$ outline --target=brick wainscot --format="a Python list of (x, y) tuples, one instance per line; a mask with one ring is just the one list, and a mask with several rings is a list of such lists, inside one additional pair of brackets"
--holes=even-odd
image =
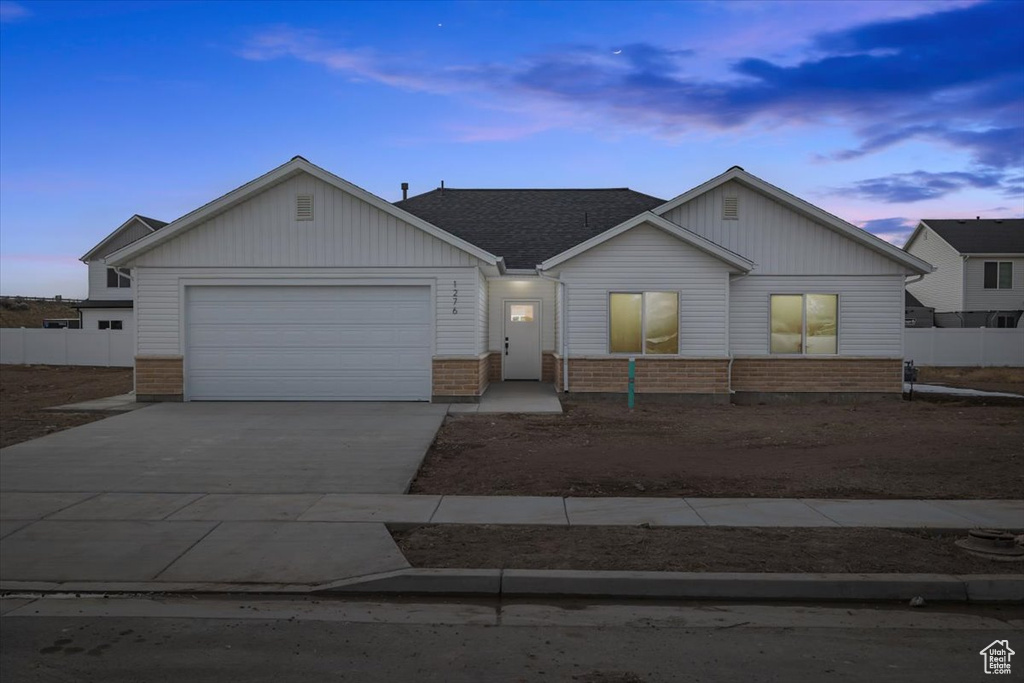
[(183, 360), (181, 356), (135, 356), (135, 389), (137, 402), (176, 401), (183, 401)]

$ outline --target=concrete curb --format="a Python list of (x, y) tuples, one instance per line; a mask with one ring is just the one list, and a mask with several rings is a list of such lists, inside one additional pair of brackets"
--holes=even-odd
[(287, 595), (332, 594), (365, 595), (370, 594), (517, 597), (582, 597), (612, 599), (697, 599), (770, 601), (907, 601), (918, 596), (934, 602), (1007, 603), (1024, 604), (1024, 575), (865, 574), (705, 573), (621, 571), (528, 570), (410, 568), (316, 585), (147, 582), (52, 582), (0, 581), (0, 594), (57, 593), (171, 593), (272, 594)]
[(318, 587), (317, 592), (476, 595), (548, 597), (576, 597), (666, 599), (880, 601), (903, 601), (919, 596), (931, 601), (954, 602), (997, 602), (1024, 603), (1024, 575), (866, 574), (702, 573), (622, 571), (409, 569)]

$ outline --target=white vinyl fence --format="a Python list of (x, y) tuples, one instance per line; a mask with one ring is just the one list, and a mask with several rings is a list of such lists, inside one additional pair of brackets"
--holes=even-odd
[(0, 364), (27, 364), (134, 367), (134, 334), (129, 330), (102, 330), (19, 328), (0, 328)]
[(905, 359), (912, 360), (919, 366), (976, 367), (995, 366), (1024, 366), (1024, 329), (968, 328), (922, 328), (924, 329), (905, 329)]

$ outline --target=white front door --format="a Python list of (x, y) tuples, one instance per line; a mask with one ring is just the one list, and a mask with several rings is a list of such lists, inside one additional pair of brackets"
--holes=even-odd
[(541, 380), (541, 301), (504, 301), (504, 310), (503, 380)]

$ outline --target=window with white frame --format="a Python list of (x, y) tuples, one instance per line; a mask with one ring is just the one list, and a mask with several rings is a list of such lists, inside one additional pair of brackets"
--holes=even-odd
[(771, 354), (812, 355), (836, 354), (838, 349), (838, 294), (776, 294), (770, 296), (770, 350)]
[(1006, 262), (986, 261), (984, 264), (984, 289), (1013, 289), (1013, 281), (1012, 262)]
[(123, 321), (119, 320), (99, 320), (98, 323), (98, 330), (123, 330)]
[(678, 292), (614, 292), (609, 294), (609, 353), (662, 354), (679, 354), (679, 329)]
[(131, 282), (129, 273), (113, 267), (107, 267), (107, 288), (131, 288)]

